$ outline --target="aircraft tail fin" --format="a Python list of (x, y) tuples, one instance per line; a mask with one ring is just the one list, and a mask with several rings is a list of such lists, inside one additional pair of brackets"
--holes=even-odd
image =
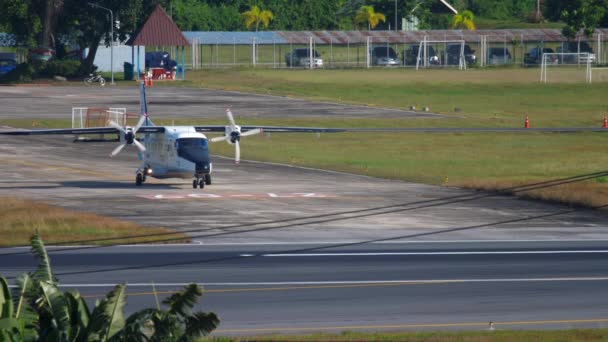
[(142, 115), (146, 117), (145, 121), (144, 126), (155, 126), (153, 122), (149, 119), (148, 112), (146, 96), (145, 83), (141, 81), (140, 88), (140, 115)]

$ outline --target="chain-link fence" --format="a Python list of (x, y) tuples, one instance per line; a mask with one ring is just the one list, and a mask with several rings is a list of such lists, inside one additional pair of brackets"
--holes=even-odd
[(265, 32), (263, 36), (252, 32), (189, 32), (187, 36), (192, 44), (187, 51), (186, 64), (191, 69), (243, 66), (274, 68), (363, 68), (388, 66), (418, 68), (451, 67), (459, 68), (505, 65), (540, 66), (543, 53), (593, 53), (594, 65), (606, 65), (607, 59), (608, 29), (599, 29), (590, 37), (582, 35), (575, 39), (567, 40), (558, 29), (532, 30), (491, 30), (463, 31), (455, 30), (402, 32), (398, 31), (377, 31)]

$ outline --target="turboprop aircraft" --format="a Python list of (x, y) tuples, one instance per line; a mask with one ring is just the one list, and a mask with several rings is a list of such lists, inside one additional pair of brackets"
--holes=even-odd
[[(109, 122), (110, 127), (79, 128), (75, 129), (50, 129), (9, 131), (0, 133), (6, 135), (59, 135), (118, 134), (120, 143), (109, 155), (113, 157), (122, 151), (125, 146), (135, 146), (139, 151), (138, 155), (141, 162), (135, 176), (135, 185), (140, 186), (146, 181), (147, 177), (161, 178), (194, 178), (192, 184), (193, 188), (201, 188), (212, 183), (211, 175), (213, 170), (209, 149), (209, 140), (203, 132), (223, 132), (224, 136), (212, 138), (212, 142), (226, 141), (235, 147), (235, 163), (240, 162), (240, 141), (242, 137), (254, 135), (263, 132), (315, 132), (319, 133), (340, 132), (347, 131), (343, 129), (296, 127), (259, 126), (241, 126), (237, 125), (230, 110), (225, 110), (230, 124), (223, 127), (219, 125), (203, 126), (157, 126), (149, 119), (144, 84), (140, 85), (140, 118), (135, 127), (128, 126), (124, 127), (113, 121)], [(137, 134), (144, 137), (138, 139)]]

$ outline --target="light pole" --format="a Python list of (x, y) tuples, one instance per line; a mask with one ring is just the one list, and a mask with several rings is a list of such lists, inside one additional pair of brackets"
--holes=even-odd
[(110, 13), (111, 33), (111, 85), (115, 85), (114, 80), (113, 57), (113, 50), (114, 40), (113, 29), (114, 25), (113, 14), (112, 10), (110, 9), (94, 3), (88, 3), (91, 7), (98, 8), (109, 11)]
[(397, 0), (394, 1), (395, 9), (395, 24), (394, 28), (396, 32), (398, 30), (398, 26), (397, 17), (398, 19), (397, 10)]

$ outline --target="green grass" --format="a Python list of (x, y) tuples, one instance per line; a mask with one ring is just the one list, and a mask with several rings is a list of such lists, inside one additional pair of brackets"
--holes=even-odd
[[(459, 121), (451, 120), (410, 120), (410, 126), (443, 125), (520, 127), (527, 112), (533, 126), (596, 126), (600, 123), (607, 105), (602, 97), (608, 89), (608, 83), (584, 84), (584, 69), (561, 69), (550, 72), (549, 77), (554, 83), (539, 85), (539, 69), (514, 68), (510, 69), (470, 70), (465, 72), (454, 70), (426, 70), (422, 71), (377, 69), (371, 70), (254, 70), (250, 69), (192, 72), (188, 75), (188, 81), (180, 84), (222, 89), (288, 96), (316, 100), (341, 102), (404, 109), (413, 105), (419, 107), (428, 106), (432, 111), (463, 118)], [(598, 73), (598, 78), (605, 76)]]
[[(206, 87), (384, 107), (401, 108), (429, 106), (432, 111), (446, 113), (448, 119), (331, 119), (239, 120), (243, 124), (286, 124), (337, 127), (523, 127), (525, 115), (529, 114), (532, 127), (600, 127), (606, 106), (603, 96), (608, 89), (608, 83), (584, 84), (584, 71), (577, 69), (559, 69), (549, 75), (555, 83), (544, 85), (538, 83), (539, 69), (509, 69), (471, 70), (464, 72), (453, 70), (427, 70), (418, 72), (410, 70), (233, 70), (192, 72), (186, 84)], [(608, 135), (599, 133), (551, 134), (500, 134), (496, 133), (436, 134), (369, 133), (365, 134), (323, 134), (319, 140), (315, 135), (300, 135), (294, 134), (247, 138), (242, 145), (243, 158), (281, 162), (432, 184), (489, 189), (504, 188), (519, 184), (584, 174), (606, 170), (608, 158), (604, 148)], [(556, 201), (594, 206), (608, 204), (608, 183), (589, 181), (537, 191), (525, 195)], [(227, 155), (232, 155), (231, 146), (216, 143), (214, 151)]]
[(219, 337), (204, 339), (202, 341), (225, 342), (255, 342), (260, 341), (305, 342), (309, 341), (328, 342), (351, 342), (358, 341), (381, 342), (397, 341), (420, 342), (432, 341), (437, 342), (510, 342), (514, 341), (523, 342), (533, 341), (554, 342), (593, 342), (606, 341), (608, 337), (608, 329), (574, 329), (570, 330), (528, 331), (502, 330), (479, 332), (385, 332), (372, 332), (368, 333), (347, 331), (340, 334), (329, 334), (321, 333), (302, 335), (281, 335), (232, 337)]

